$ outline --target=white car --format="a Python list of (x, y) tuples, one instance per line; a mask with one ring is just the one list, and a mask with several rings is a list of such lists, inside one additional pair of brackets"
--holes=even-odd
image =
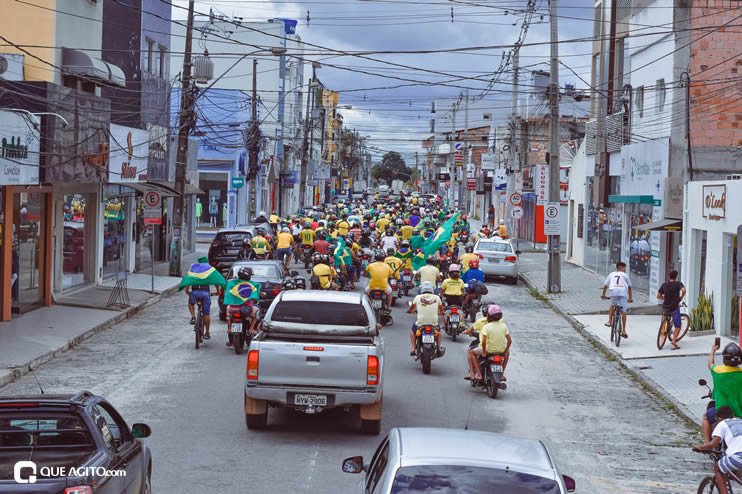
[(497, 237), (491, 238), (479, 239), (474, 248), (474, 253), (478, 255), (481, 260), (479, 266), (485, 276), (500, 276), (504, 277), (512, 283), (517, 283), (518, 277), (518, 258), (520, 251), (515, 250), (510, 241)]

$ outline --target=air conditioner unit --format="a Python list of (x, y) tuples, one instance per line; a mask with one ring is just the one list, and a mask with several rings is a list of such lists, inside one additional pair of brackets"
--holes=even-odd
[(12, 81), (24, 81), (24, 64), (25, 56), (21, 54), (0, 54), (0, 79)]

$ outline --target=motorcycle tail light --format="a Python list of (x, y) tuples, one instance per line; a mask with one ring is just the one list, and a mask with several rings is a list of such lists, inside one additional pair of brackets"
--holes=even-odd
[(517, 261), (517, 257), (515, 256), (506, 256), (505, 258), (505, 262), (513, 262), (513, 263)]
[(451, 309), (451, 313), (455, 315), (456, 313), (457, 315), (458, 309), (455, 307), (454, 307)]
[(379, 364), (378, 357), (374, 356), (368, 356), (367, 365), (367, 385), (379, 385)]
[(248, 353), (247, 370), (247, 380), (258, 380), (259, 355), (259, 350), (253, 350)]
[(503, 359), (502, 356), (497, 355), (499, 356), (493, 356), (493, 362), (498, 364), (502, 362)]
[(240, 319), (241, 317), (240, 313), (239, 312), (235, 312), (237, 313), (232, 314), (232, 316), (235, 320), (236, 321)]
[(430, 327), (425, 327), (424, 330), (426, 334), (428, 334), (432, 333), (432, 328)]

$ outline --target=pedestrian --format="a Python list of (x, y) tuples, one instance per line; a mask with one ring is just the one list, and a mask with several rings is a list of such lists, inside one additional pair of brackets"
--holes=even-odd
[(674, 350), (679, 349), (679, 345), (677, 344), (677, 340), (681, 327), (682, 320), (679, 305), (686, 294), (686, 290), (682, 282), (678, 282), (678, 271), (673, 271), (669, 273), (669, 280), (661, 285), (657, 294), (657, 298), (663, 301), (662, 309), (663, 313), (668, 313), (672, 314), (674, 330), (671, 341)]
[(488, 222), (490, 229), (494, 229), (494, 223), (495, 209), (494, 207), (491, 203), (488, 210), (488, 214), (487, 216)]

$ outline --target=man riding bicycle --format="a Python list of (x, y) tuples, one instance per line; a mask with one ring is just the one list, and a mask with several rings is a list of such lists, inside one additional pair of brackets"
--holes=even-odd
[(267, 259), (271, 249), (270, 243), (268, 241), (264, 236), (266, 231), (262, 228), (258, 228), (256, 231), (256, 236), (252, 239), (251, 244), (255, 259)]
[(632, 286), (630, 278), (626, 273), (626, 265), (623, 261), (616, 264), (617, 270), (611, 273), (605, 280), (601, 298), (606, 299), (606, 290), (610, 290), (611, 309), (609, 313), (609, 321), (604, 325), (612, 328), (614, 307), (619, 306), (621, 310), (623, 332), (622, 337), (627, 339), (628, 337), (626, 326), (626, 314), (627, 302), (632, 303)]
[(196, 321), (195, 312), (195, 306), (199, 300), (202, 301), (202, 310), (204, 318), (204, 339), (210, 339), (210, 318), (211, 296), (216, 294), (217, 298), (221, 293), (221, 288), (216, 285), (216, 292), (211, 294), (209, 285), (185, 286), (185, 292), (189, 297), (188, 306), (191, 316), (190, 324), (194, 325)]
[(712, 439), (708, 440), (702, 445), (693, 447), (693, 451), (711, 451), (718, 448), (723, 439), (726, 446), (725, 455), (714, 465), (716, 484), (720, 494), (728, 494), (726, 475), (742, 469), (742, 419), (733, 417), (732, 409), (728, 406), (723, 406), (718, 409), (717, 414), (720, 421), (713, 431)]
[(664, 313), (672, 314), (674, 330), (671, 340), (674, 349), (680, 349), (677, 340), (681, 329), (682, 321), (680, 309), (680, 303), (686, 294), (686, 290), (683, 284), (677, 280), (678, 276), (678, 271), (673, 271), (669, 273), (669, 280), (661, 285), (657, 294), (657, 299), (663, 300), (663, 304), (662, 309)]

